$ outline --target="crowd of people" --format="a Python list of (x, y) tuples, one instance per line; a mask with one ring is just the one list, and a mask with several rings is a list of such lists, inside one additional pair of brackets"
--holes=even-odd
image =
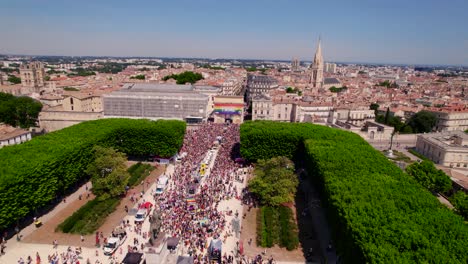
[[(209, 241), (216, 239), (225, 242), (228, 236), (234, 236), (233, 227), (226, 220), (226, 216), (234, 214), (232, 210), (218, 211), (219, 204), (222, 200), (237, 199), (250, 206), (254, 205), (254, 199), (248, 195), (248, 190), (237, 188), (234, 181), (242, 182), (246, 179), (243, 170), (239, 170), (243, 165), (238, 162), (240, 155), (238, 145), (240, 140), (239, 125), (233, 124), (224, 124), (204, 123), (196, 128), (187, 130), (180, 153), (186, 153), (181, 161), (175, 168), (174, 172), (167, 175), (170, 179), (167, 190), (158, 196), (151, 190), (156, 208), (161, 214), (161, 231), (170, 236), (179, 238), (179, 247), (183, 247), (183, 252), (193, 257), (194, 263), (210, 263), (214, 255), (219, 256), (219, 263), (234, 263), (234, 256), (239, 252), (223, 251), (221, 255), (210, 253)], [(48, 257), (48, 263), (79, 263), (79, 253), (72, 250), (59, 254), (57, 253)], [(148, 241), (150, 235), (142, 230), (142, 226), (123, 220), (119, 228), (138, 234), (142, 241)], [(128, 252), (143, 251), (145, 243), (135, 238), (132, 244), (128, 245)], [(138, 198), (134, 193), (129, 198), (138, 206), (145, 203), (142, 193)], [(206, 161), (207, 154), (213, 156), (217, 152), (216, 158), (201, 171), (201, 163)], [(263, 263), (262, 259), (257, 257), (249, 261), (249, 263)], [(103, 234), (98, 232), (96, 244), (103, 240)], [(35, 263), (41, 263), (40, 256)], [(20, 263), (33, 263), (29, 261)], [(121, 248), (118, 254), (122, 254)], [(98, 249), (95, 256), (98, 257)], [(265, 262), (271, 264), (271, 260)], [(239, 215), (236, 210), (235, 215)], [(88, 259), (85, 263), (90, 263)]]
[[(195, 263), (209, 263), (210, 255), (208, 242), (210, 237), (219, 238), (228, 225), (224, 212), (218, 210), (219, 202), (224, 199), (239, 198), (239, 191), (232, 184), (240, 165), (234, 161), (234, 155), (230, 152), (239, 141), (239, 126), (234, 124), (228, 125), (222, 124), (204, 123), (196, 129), (187, 131), (181, 153), (187, 153), (180, 166), (177, 166), (175, 171), (171, 176), (171, 187), (161, 196), (156, 198), (159, 204), (163, 219), (162, 230), (171, 236), (181, 238), (181, 244), (193, 258)], [(204, 175), (200, 175), (201, 163), (211, 148), (217, 149), (218, 153), (211, 168), (208, 163)], [(223, 262), (232, 263), (233, 257), (223, 253)], [(196, 191), (190, 190), (197, 185)]]

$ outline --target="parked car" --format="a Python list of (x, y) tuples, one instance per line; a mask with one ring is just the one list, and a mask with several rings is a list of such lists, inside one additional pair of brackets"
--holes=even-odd
[(121, 229), (123, 230), (120, 230), (115, 232), (114, 231), (112, 236), (108, 238), (107, 242), (104, 246), (104, 254), (107, 255), (112, 255), (118, 248), (120, 246), (123, 244), (127, 237), (125, 230)]

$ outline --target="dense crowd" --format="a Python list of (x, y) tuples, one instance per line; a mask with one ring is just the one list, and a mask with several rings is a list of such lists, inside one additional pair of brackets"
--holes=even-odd
[[(186, 152), (187, 154), (181, 165), (176, 167), (174, 174), (169, 176), (172, 178), (169, 190), (160, 197), (156, 197), (160, 202), (160, 209), (163, 214), (162, 230), (172, 236), (180, 238), (182, 245), (193, 258), (195, 263), (207, 263), (211, 252), (206, 252), (208, 242), (210, 237), (223, 240), (222, 233), (229, 225), (225, 219), (226, 212), (218, 211), (219, 202), (224, 199), (239, 198), (238, 190), (234, 187), (233, 182), (240, 165), (235, 162), (231, 152), (235, 144), (239, 142), (239, 126), (234, 124), (228, 125), (221, 124), (205, 123), (197, 129), (187, 131), (181, 153)], [(207, 166), (206, 176), (200, 175), (200, 165), (212, 147), (218, 148), (218, 153), (210, 172)], [(223, 262), (232, 263), (233, 257), (223, 253)], [(196, 186), (195, 192), (192, 187)]]
[[(223, 124), (205, 123), (196, 128), (187, 130), (180, 153), (186, 153), (180, 164), (175, 167), (174, 173), (167, 175), (170, 179), (168, 188), (163, 194), (157, 195), (151, 190), (155, 204), (162, 217), (161, 231), (180, 240), (179, 245), (184, 248), (184, 252), (193, 257), (195, 263), (209, 263), (214, 252), (209, 252), (209, 240), (216, 239), (225, 242), (228, 236), (233, 236), (234, 229), (226, 220), (226, 215), (239, 214), (230, 210), (218, 211), (220, 201), (228, 199), (238, 199), (250, 206), (254, 206), (254, 201), (246, 189), (238, 190), (233, 181), (244, 181), (245, 174), (239, 169), (243, 166), (235, 160), (240, 157), (236, 145), (240, 140), (239, 125), (231, 124)], [(127, 246), (128, 252), (144, 251), (145, 243), (150, 236), (143, 230), (141, 224), (134, 225), (127, 220), (122, 220), (119, 228), (138, 235), (142, 239), (134, 238), (133, 243)], [(69, 249), (65, 252), (48, 256), (48, 263), (79, 263), (79, 251)], [(234, 263), (234, 252), (227, 252), (223, 251), (219, 261), (223, 263)], [(145, 203), (142, 192), (138, 197), (134, 193), (129, 195), (131, 200), (139, 207)], [(248, 263), (271, 263), (271, 261), (263, 260), (259, 257), (248, 259)], [(101, 240), (105, 244), (105, 239), (101, 231), (100, 236), (96, 235), (96, 244), (99, 245)], [(205, 157), (210, 156), (212, 160), (217, 150), (217, 154), (213, 166), (209, 166), (210, 160)], [(202, 162), (207, 162), (205, 172), (201, 174), (201, 166)], [(38, 255), (35, 263), (41, 263)], [(33, 263), (27, 260), (19, 263)], [(114, 254), (109, 258), (114, 261)], [(120, 247), (119, 254), (123, 253)], [(95, 256), (99, 255), (98, 249)], [(89, 258), (85, 263), (90, 263)], [(145, 184), (149, 187), (149, 181)]]

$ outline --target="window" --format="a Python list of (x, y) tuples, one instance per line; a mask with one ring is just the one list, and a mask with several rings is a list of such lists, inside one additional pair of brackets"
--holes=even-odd
[(281, 118), (281, 114), (278, 114), (278, 118), (280, 119)]

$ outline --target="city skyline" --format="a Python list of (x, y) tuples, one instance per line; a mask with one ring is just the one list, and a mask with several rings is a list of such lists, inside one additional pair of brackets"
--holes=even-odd
[(49, 1), (42, 3), (23, 1), (3, 3), (0, 9), (0, 30), (3, 34), (0, 53), (8, 54), (80, 56), (151, 57), (206, 58), (284, 60), (298, 57), (302, 61), (311, 61), (321, 34), (323, 53), (325, 61), (427, 65), (468, 65), (468, 36), (463, 27), (468, 21), (463, 12), (468, 6), (464, 1), (453, 0), (450, 5), (428, 0), (423, 4), (397, 1), (390, 3), (374, 3), (368, 0), (352, 4), (340, 1), (332, 3), (312, 3), (301, 1), (271, 3), (264, 1), (249, 2), (243, 1), (220, 3), (214, 1), (155, 3), (132, 4), (120, 1), (114, 2), (102, 1), (93, 4)]

